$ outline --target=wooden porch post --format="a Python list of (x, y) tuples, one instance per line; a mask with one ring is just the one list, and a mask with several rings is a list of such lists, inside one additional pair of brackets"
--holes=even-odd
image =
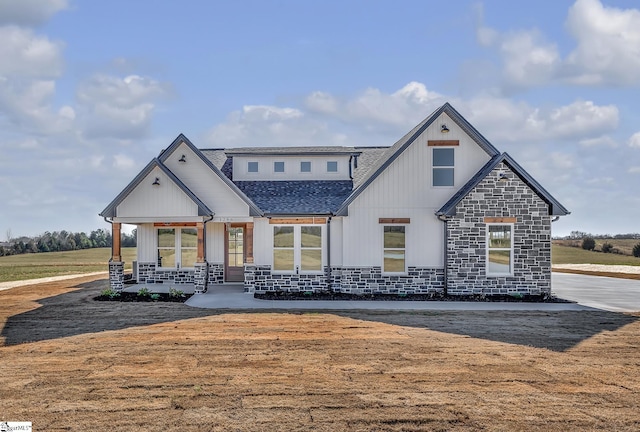
[(204, 222), (196, 222), (197, 232), (197, 258), (196, 263), (205, 263), (205, 251), (204, 226)]
[(112, 225), (112, 262), (121, 262), (121, 223), (117, 223), (113, 222)]
[(246, 256), (245, 260), (247, 264), (254, 264), (253, 249), (253, 232), (254, 224), (255, 223), (251, 222), (246, 224), (245, 243), (246, 252)]

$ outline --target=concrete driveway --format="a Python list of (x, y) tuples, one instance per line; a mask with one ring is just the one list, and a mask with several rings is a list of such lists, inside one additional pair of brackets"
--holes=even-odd
[(634, 280), (572, 274), (554, 272), (552, 276), (552, 291), (557, 297), (576, 302), (581, 305), (598, 309), (616, 312), (635, 312), (640, 311), (640, 281)]

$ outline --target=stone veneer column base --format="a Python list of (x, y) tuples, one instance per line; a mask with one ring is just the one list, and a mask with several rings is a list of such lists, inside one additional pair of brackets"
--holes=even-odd
[(207, 291), (208, 271), (208, 263), (197, 263), (193, 266), (195, 267), (194, 272), (194, 294), (202, 294)]
[(109, 264), (109, 280), (111, 289), (118, 291), (122, 291), (124, 288), (124, 262), (114, 262), (112, 260)]
[(215, 284), (224, 284), (224, 264), (218, 263), (208, 263), (208, 285)]

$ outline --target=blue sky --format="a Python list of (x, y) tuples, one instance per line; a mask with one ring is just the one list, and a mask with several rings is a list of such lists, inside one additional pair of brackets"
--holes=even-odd
[(501, 151), (507, 151), (573, 213), (554, 224), (554, 235), (565, 235), (574, 230), (609, 233), (640, 232), (640, 120), (640, 4), (630, 0), (592, 0), (521, 2), (503, 0), (436, 2), (428, 0), (412, 1), (179, 1), (0, 0), (0, 241), (9, 229), (13, 236), (39, 234), (47, 230), (90, 231), (108, 225), (97, 215), (151, 159), (183, 132), (200, 148), (289, 145), (390, 145), (447, 100)]

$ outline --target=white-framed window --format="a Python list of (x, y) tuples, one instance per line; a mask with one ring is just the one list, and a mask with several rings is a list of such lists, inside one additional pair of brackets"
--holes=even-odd
[(251, 161), (247, 163), (247, 172), (250, 173), (258, 173), (259, 171), (259, 163), (256, 161)]
[(323, 239), (323, 229), (322, 225), (278, 225), (273, 227), (273, 271), (277, 273), (321, 273), (323, 269), (322, 249)]
[(435, 187), (450, 187), (454, 186), (455, 149), (447, 147), (445, 148), (433, 148), (432, 157), (432, 185)]
[(308, 173), (311, 172), (311, 162), (309, 161), (301, 161), (300, 164), (300, 172), (304, 173)]
[(161, 268), (194, 268), (197, 258), (197, 228), (183, 227), (181, 228), (157, 228), (157, 265)]
[(285, 165), (284, 161), (278, 161), (274, 162), (274, 172), (277, 173), (284, 173), (285, 171)]
[(327, 161), (327, 172), (338, 172), (338, 162), (336, 161)]
[(489, 276), (507, 276), (513, 274), (513, 224), (487, 224), (487, 245), (486, 274)]
[(406, 226), (402, 225), (383, 225), (383, 273), (406, 273)]

